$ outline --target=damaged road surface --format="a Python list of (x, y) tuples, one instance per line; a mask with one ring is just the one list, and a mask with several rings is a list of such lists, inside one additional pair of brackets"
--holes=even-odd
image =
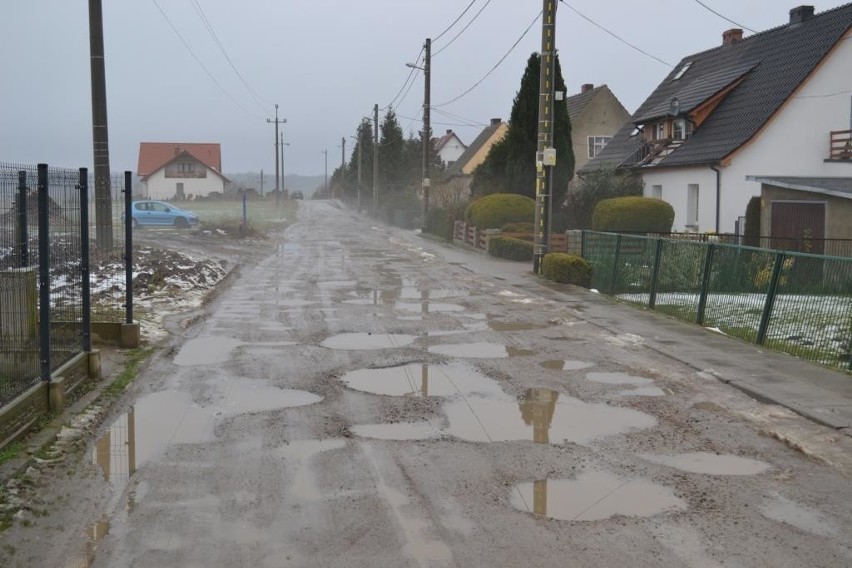
[(302, 202), (299, 219), (281, 235), (273, 253), (247, 268), (204, 310), (204, 315), (157, 355), (94, 438), (82, 463), (47, 480), (47, 512), (29, 527), (14, 527), (15, 552), (2, 554), (8, 566), (211, 567), (678, 566), (852, 566), (852, 484), (844, 471), (774, 439), (766, 413), (784, 417), (786, 429), (814, 429), (809, 421), (759, 402), (644, 345), (644, 338), (619, 332), (616, 305), (612, 322), (594, 322), (583, 315), (591, 294), (578, 288), (546, 286), (515, 263), (491, 259), (372, 222), (331, 202)]

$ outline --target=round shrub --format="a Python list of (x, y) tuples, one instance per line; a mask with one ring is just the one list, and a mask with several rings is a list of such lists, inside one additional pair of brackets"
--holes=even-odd
[(549, 253), (544, 256), (542, 263), (542, 270), (544, 275), (547, 279), (562, 283), (567, 283), (589, 288), (591, 284), (592, 269), (590, 264), (583, 258), (575, 255), (563, 253)]
[(504, 225), (500, 228), (502, 232), (507, 233), (534, 233), (534, 222), (512, 222)]
[(652, 198), (629, 196), (602, 200), (595, 208), (592, 217), (592, 229), (604, 231), (648, 233), (670, 233), (674, 219), (674, 211), (671, 205), (664, 201)]
[(480, 229), (499, 229), (508, 223), (519, 222), (533, 222), (535, 215), (535, 202), (530, 198), (519, 194), (495, 193), (477, 200), (469, 205), (465, 212), (465, 220)]
[(489, 239), (488, 253), (493, 256), (511, 260), (526, 261), (532, 260), (534, 251), (532, 242), (516, 238), (495, 236)]

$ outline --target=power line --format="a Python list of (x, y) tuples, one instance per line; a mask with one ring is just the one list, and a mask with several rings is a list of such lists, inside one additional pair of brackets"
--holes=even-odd
[(416, 69), (412, 80), (407, 89), (396, 105), (396, 108), (399, 108), (402, 104), (409, 93), (413, 87), (415, 83), (416, 79), (419, 75), (420, 70)]
[(491, 73), (497, 69), (514, 49), (521, 41), (541, 16), (541, 12), (539, 12), (534, 19), (510, 48), (492, 68), (481, 78), (468, 89), (459, 95), (450, 100), (432, 107), (432, 108), (445, 106), (457, 101), (471, 92), (485, 80)]
[[(401, 94), (406, 88), (408, 85), (409, 91), (411, 87), (408, 84), (410, 80), (413, 84), (412, 76), (419, 72), (419, 71), (416, 67), (419, 64), (425, 48), (421, 48), (421, 50), (415, 61), (415, 67), (412, 68), (403, 84), (392, 100), (386, 106), (381, 108), (380, 110), (384, 110), (392, 107)], [(398, 108), (399, 104), (396, 105)]]
[(451, 29), (464, 15), (473, 5), (477, 0), (472, 0), (468, 5), (454, 21), (443, 31), (434, 38), (433, 41), (437, 41)]
[(700, 0), (695, 0), (695, 2), (717, 16), (731, 23), (752, 33), (757, 33), (756, 31), (732, 20), (711, 8), (706, 4)]
[(465, 32), (468, 28), (478, 17), (486, 7), (490, 4), (492, 0), (488, 0), (473, 17), (450, 41), (434, 53), (433, 57), (437, 55), (449, 47), (459, 36)]
[(266, 111), (265, 103), (261, 101), (255, 90), (250, 86), (233, 62), (219, 39), (216, 33), (198, 1), (199, 0), (192, 0), (192, 4), (197, 13), (226, 60), (255, 102), (260, 106), (262, 110)]
[(479, 126), (483, 127), (488, 125), (479, 121), (462, 116), (440, 109), (431, 109), (435, 112), (456, 120), (464, 121), (466, 124), (461, 125), (468, 126)]
[(261, 119), (263, 118), (250, 112), (242, 105), (220, 84), (195, 53), (173, 24), (156, 0), (151, 0), (155, 5), (184, 46), (213, 82), (234, 104), (247, 114), (255, 118)]
[(560, 2), (567, 6), (571, 10), (584, 19), (626, 45), (639, 52), (669, 67), (674, 67), (671, 64), (653, 55), (630, 43), (608, 29), (592, 20), (580, 12), (564, 0), (560, 0)]

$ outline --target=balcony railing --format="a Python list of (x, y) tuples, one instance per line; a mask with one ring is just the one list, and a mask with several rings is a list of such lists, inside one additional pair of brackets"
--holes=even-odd
[(830, 136), (830, 149), (829, 160), (843, 160), (852, 161), (852, 130), (842, 130), (840, 131), (831, 131)]

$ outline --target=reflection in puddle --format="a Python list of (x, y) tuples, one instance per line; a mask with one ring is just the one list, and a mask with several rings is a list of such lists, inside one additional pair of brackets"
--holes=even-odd
[(222, 363), (228, 361), (231, 357), (231, 352), (237, 347), (243, 343), (239, 340), (227, 337), (202, 337), (189, 340), (183, 345), (174, 360), (175, 364), (181, 366), (187, 366)]
[(363, 333), (343, 333), (328, 338), (321, 343), (322, 346), (333, 349), (352, 350), (369, 350), (401, 347), (409, 345), (415, 340), (415, 336), (403, 334)]
[(585, 375), (586, 379), (591, 381), (605, 384), (620, 385), (630, 385), (643, 386), (652, 385), (654, 380), (630, 375), (624, 373), (612, 372), (590, 372)]
[(483, 342), (479, 343), (453, 344), (448, 344), (436, 345), (428, 347), (428, 351), (433, 353), (455, 357), (472, 358), (504, 358), (509, 357), (533, 355), (536, 351), (519, 349), (498, 344)]
[(581, 444), (587, 444), (598, 438), (620, 434), (636, 429), (651, 428), (657, 423), (653, 416), (631, 409), (602, 404), (590, 404), (577, 399), (565, 396), (548, 389), (528, 389), (524, 397), (519, 401), (508, 399), (489, 399), (474, 397), (449, 402), (444, 408), (449, 421), (448, 433), (462, 439), (475, 442), (522, 440), (532, 440), (542, 443), (560, 443), (565, 441)]
[(109, 532), (109, 521), (107, 517), (103, 517), (101, 520), (87, 527), (86, 532), (86, 542), (84, 550), (79, 556), (70, 560), (65, 564), (65, 568), (90, 568), (94, 562), (97, 548), (99, 543)]
[(642, 458), (651, 462), (675, 468), (686, 472), (715, 475), (733, 475), (744, 476), (760, 474), (769, 469), (770, 465), (762, 461), (730, 455), (724, 455), (705, 452), (696, 452), (674, 455), (641, 454)]
[(513, 506), (520, 510), (555, 519), (571, 521), (590, 521), (606, 519), (617, 515), (635, 517), (647, 517), (665, 512), (685, 510), (687, 505), (674, 494), (671, 489), (643, 480), (622, 479), (608, 472), (586, 472), (574, 479), (542, 480), (520, 484), (513, 493), (511, 499)]
[(449, 396), (474, 393), (502, 395), (502, 391), (497, 383), (477, 370), (461, 364), (431, 365), (414, 363), (401, 366), (377, 369), (364, 369), (348, 372), (340, 378), (349, 388), (374, 394), (394, 396), (414, 395), (423, 396)]
[(540, 363), (541, 366), (548, 369), (557, 370), (564, 370), (568, 371), (585, 369), (593, 366), (593, 364), (575, 360), (550, 360)]
[(439, 435), (441, 431), (428, 422), (416, 422), (414, 423), (400, 423), (357, 425), (352, 427), (353, 433), (360, 437), (387, 440), (421, 440), (430, 438)]
[(827, 518), (821, 513), (775, 494), (772, 499), (761, 506), (760, 511), (765, 517), (778, 522), (785, 523), (806, 532), (819, 536), (833, 536), (839, 534), (840, 530), (837, 525)]

